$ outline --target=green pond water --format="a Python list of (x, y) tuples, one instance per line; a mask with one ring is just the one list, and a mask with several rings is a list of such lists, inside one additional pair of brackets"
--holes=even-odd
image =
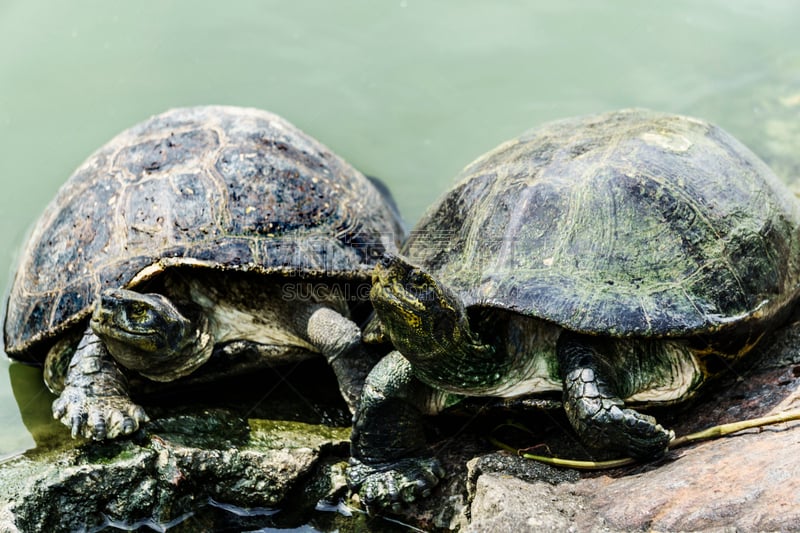
[[(409, 225), (445, 190), (458, 170), (483, 152), (529, 128), (550, 119), (617, 108), (638, 106), (696, 115), (720, 124), (758, 152), (790, 184), (800, 173), (800, 2), (757, 0), (643, 2), (634, 0), (602, 1), (335, 1), (163, 1), (159, 2), (0, 0), (0, 282), (8, 287), (27, 231), (73, 169), (89, 154), (121, 130), (170, 107), (214, 103), (253, 106), (277, 112), (314, 136), (366, 173), (380, 177), (390, 186)], [(0, 458), (35, 446), (32, 433), (62, 431), (48, 420), (50, 397), (42, 388), (38, 371), (0, 359)]]

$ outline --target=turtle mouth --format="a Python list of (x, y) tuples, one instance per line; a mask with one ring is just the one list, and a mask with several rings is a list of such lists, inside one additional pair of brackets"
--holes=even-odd
[(373, 283), (370, 295), (373, 304), (380, 314), (380, 310), (398, 310), (404, 314), (415, 314), (425, 310), (424, 302), (420, 300), (417, 294), (406, 286), (407, 279), (410, 271), (414, 268), (393, 255), (387, 254), (374, 268), (372, 279)]
[[(175, 342), (169, 342), (180, 337), (170, 322), (163, 316), (173, 310), (164, 308), (162, 303), (148, 296), (123, 290), (108, 290), (101, 295), (90, 321), (91, 329), (109, 346), (114, 346), (115, 357), (125, 358), (124, 352), (136, 352), (134, 359), (139, 360), (145, 352), (148, 358), (168, 357), (178, 348)], [(122, 363), (130, 368), (130, 364)]]
[(133, 324), (126, 320), (122, 320), (120, 316), (122, 312), (124, 299), (113, 291), (109, 291), (101, 296), (101, 304), (97, 306), (91, 317), (90, 324), (93, 330), (102, 332), (108, 335), (125, 336), (137, 339), (156, 336), (161, 336), (159, 331), (153, 328), (144, 327), (140, 324)]
[(370, 293), (370, 297), (376, 308), (398, 307), (403, 309), (406, 308), (405, 302), (397, 296), (398, 283), (394, 280), (389, 271), (378, 264), (373, 275), (373, 284)]
[[(113, 318), (113, 313), (104, 312), (93, 315), (90, 322), (91, 329), (103, 340), (107, 347), (111, 348), (115, 346), (125, 346), (125, 349), (112, 349), (112, 354), (124, 367), (135, 369), (144, 364), (153, 364), (154, 358), (158, 356), (167, 341), (161, 332), (136, 330), (125, 326)], [(125, 356), (132, 349), (137, 353), (132, 357)], [(148, 358), (143, 358), (139, 349), (148, 354)]]
[(128, 327), (126, 323), (115, 320), (112, 313), (105, 312), (97, 313), (91, 317), (90, 324), (93, 331), (102, 335), (119, 338), (123, 337), (131, 342), (135, 341), (140, 342), (144, 339), (150, 338), (155, 339), (160, 339), (164, 336), (158, 331), (145, 331)]
[(384, 287), (389, 283), (389, 272), (388, 268), (384, 266), (379, 263), (374, 266), (372, 277), (372, 283), (379, 286)]

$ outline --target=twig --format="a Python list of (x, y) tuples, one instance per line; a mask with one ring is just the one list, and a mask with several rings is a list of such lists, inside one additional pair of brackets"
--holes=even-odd
[[(672, 449), (687, 445), (698, 441), (717, 438), (748, 429), (787, 422), (794, 420), (800, 420), (800, 410), (793, 410), (784, 413), (716, 426), (680, 437), (672, 439), (667, 448)], [(556, 466), (590, 470), (596, 470), (616, 468), (636, 463), (636, 459), (626, 458), (604, 461), (588, 461), (565, 459), (529, 454), (501, 442), (491, 436), (489, 439), (492, 443), (500, 448), (525, 458)], [(505, 424), (501, 426), (510, 425), (518, 427), (518, 425)]]

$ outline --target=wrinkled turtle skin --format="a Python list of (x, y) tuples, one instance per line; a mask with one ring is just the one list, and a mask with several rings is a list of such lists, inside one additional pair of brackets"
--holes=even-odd
[(355, 418), (349, 483), (371, 507), (393, 507), (427, 494), (443, 474), (437, 460), (426, 455), (419, 417), (437, 412), (465, 395), (514, 398), (560, 392), (568, 419), (586, 447), (645, 459), (663, 454), (673, 433), (635, 408), (670, 404), (691, 398), (710, 376), (734, 365), (770, 330), (782, 322), (798, 296), (800, 273), (799, 209), (795, 198), (754, 154), (720, 128), (693, 118), (640, 110), (627, 110), (548, 123), (494, 149), (465, 168), (454, 186), (422, 218), (398, 257), (387, 254), (375, 274), (371, 298), (382, 330), (397, 348), (370, 372)]
[(382, 185), (367, 178), (315, 140), (273, 113), (254, 109), (210, 106), (169, 110), (123, 132), (90, 156), (71, 176), (37, 222), (24, 251), (10, 292), (4, 329), (6, 353), (22, 361), (45, 364), (45, 381), (58, 396), (52, 412), (77, 435), (101, 439), (132, 433), (148, 416), (130, 398), (129, 384), (175, 382), (199, 375), (203, 380), (315, 356), (326, 356), (352, 409), (369, 366), (356, 320), (360, 303), (367, 302), (372, 267), (384, 252), (396, 251), (404, 232), (395, 206)]

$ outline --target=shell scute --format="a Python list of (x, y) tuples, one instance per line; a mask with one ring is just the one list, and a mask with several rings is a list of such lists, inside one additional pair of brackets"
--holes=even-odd
[(49, 291), (58, 290), (63, 282), (62, 275), (72, 280), (80, 280), (84, 283), (90, 283), (91, 273), (89, 267), (96, 252), (117, 247), (110, 225), (97, 224), (97, 209), (103, 210), (111, 193), (105, 188), (96, 189), (86, 188), (79, 193), (80, 201), (72, 202), (57, 213), (43, 227), (43, 238), (37, 241), (24, 262), (27, 273), (21, 280), (28, 291)]
[(153, 173), (168, 173), (176, 167), (201, 167), (209, 154), (219, 147), (220, 142), (219, 137), (214, 131), (206, 129), (192, 129), (188, 131), (170, 131), (166, 134), (138, 143), (123, 148), (118, 152), (114, 162), (114, 167), (125, 171), (125, 176), (132, 181), (140, 181), (147, 178)]
[(275, 159), (270, 153), (256, 150), (243, 152), (238, 147), (231, 149), (235, 154), (223, 154), (215, 168), (227, 185), (227, 210), (230, 214), (225, 232), (235, 235), (258, 234), (270, 235), (281, 234), (303, 228), (312, 228), (326, 223), (336, 213), (331, 201), (322, 199), (335, 197), (339, 191), (292, 160)]

